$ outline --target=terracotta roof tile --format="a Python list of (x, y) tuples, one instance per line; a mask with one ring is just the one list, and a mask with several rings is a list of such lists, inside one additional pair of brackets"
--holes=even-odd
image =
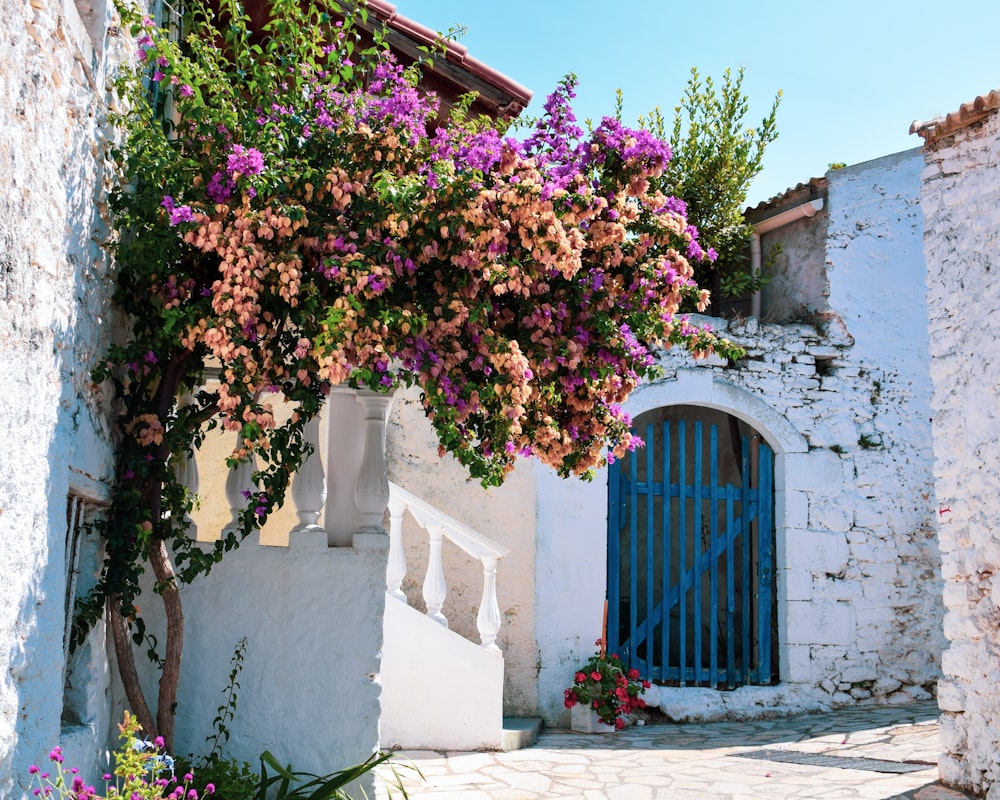
[(922, 137), (926, 143), (931, 143), (942, 137), (950, 135), (960, 129), (975, 123), (985, 118), (1000, 108), (1000, 90), (995, 89), (986, 94), (978, 96), (972, 101), (964, 104), (956, 111), (948, 114), (925, 122), (914, 121), (910, 127), (910, 134), (915, 133)]
[[(502, 115), (517, 116), (530, 102), (534, 93), (490, 66), (470, 56), (466, 47), (456, 42), (444, 40), (439, 33), (417, 22), (399, 14), (395, 6), (385, 0), (368, 0), (368, 9), (391, 29), (420, 45), (431, 47), (444, 44), (446, 61), (476, 79), (479, 86), (492, 88), (490, 100), (499, 105), (507, 101), (499, 110)], [(468, 85), (467, 89), (478, 89), (477, 85)]]

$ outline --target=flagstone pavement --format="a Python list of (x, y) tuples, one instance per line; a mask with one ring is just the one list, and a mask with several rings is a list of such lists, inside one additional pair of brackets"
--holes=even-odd
[[(401, 751), (395, 760), (408, 793), (415, 800), (530, 800), (553, 798), (632, 800), (784, 800), (792, 798), (823, 798), (827, 800), (954, 800), (974, 797), (938, 784), (938, 708), (933, 701), (909, 705), (856, 708), (825, 714), (756, 721), (685, 724), (649, 724), (607, 734), (583, 734), (554, 729), (543, 730), (535, 747), (509, 752), (472, 752)], [(403, 796), (380, 785), (378, 799)], [(404, 765), (411, 764), (423, 774), (423, 781)]]

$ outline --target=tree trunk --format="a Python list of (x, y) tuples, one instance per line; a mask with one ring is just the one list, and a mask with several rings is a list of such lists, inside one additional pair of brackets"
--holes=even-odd
[(155, 539), (150, 542), (149, 551), (150, 562), (160, 587), (167, 625), (165, 653), (160, 677), (157, 713), (157, 728), (164, 741), (167, 752), (171, 752), (173, 748), (175, 710), (184, 639), (184, 618), (179, 588), (165, 541), (161, 539)]
[(108, 603), (110, 620), (119, 672), (128, 702), (146, 737), (154, 737), (157, 733), (151, 713), (143, 693), (135, 665), (135, 657), (128, 622), (122, 614), (120, 599), (116, 594), (109, 597)]

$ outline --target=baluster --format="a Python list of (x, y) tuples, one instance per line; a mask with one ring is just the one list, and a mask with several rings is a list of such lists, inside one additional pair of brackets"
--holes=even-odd
[(369, 533), (385, 533), (383, 526), (383, 517), (389, 501), (389, 490), (385, 464), (385, 441), (386, 423), (393, 398), (391, 394), (376, 393), (369, 390), (360, 390), (356, 396), (364, 411), (365, 419), (365, 446), (358, 483), (355, 492), (355, 503), (361, 515), (361, 531)]
[(291, 492), (299, 522), (292, 530), (291, 534), (319, 531), (323, 528), (317, 524), (327, 496), (326, 483), (319, 443), (319, 413), (306, 422), (303, 431), (303, 437), (314, 449), (302, 464), (294, 476), (292, 482)]
[(322, 526), (327, 531), (328, 547), (352, 547), (354, 533), (361, 527), (361, 517), (355, 502), (355, 496), (365, 444), (364, 413), (354, 391), (343, 387), (333, 387), (326, 401), (326, 496)]
[[(193, 452), (184, 454), (183, 460), (175, 462), (174, 469), (175, 478), (181, 486), (185, 488), (187, 494), (192, 496), (197, 495), (200, 487), (200, 478), (197, 463)], [(183, 520), (187, 535), (193, 539), (197, 538), (198, 528), (187, 509), (185, 509)], [(179, 400), (179, 406), (194, 405), (193, 394), (186, 393)]]
[[(177, 480), (185, 489), (187, 495), (197, 495), (200, 485), (200, 478), (196, 459), (192, 453), (186, 453), (181, 462), (175, 464), (174, 473)], [(197, 523), (191, 517), (189, 511), (185, 509), (183, 518), (187, 535), (196, 540), (198, 531)]]
[[(259, 490), (253, 479), (253, 475), (256, 470), (256, 456), (252, 453), (247, 460), (238, 463), (231, 467), (227, 476), (225, 487), (225, 495), (231, 511), (231, 520), (223, 529), (223, 534), (238, 530), (240, 525), (240, 515), (251, 501), (246, 493), (254, 494)], [(237, 444), (242, 443), (242, 435), (237, 433)]]
[(387, 571), (387, 590), (390, 595), (406, 603), (407, 599), (405, 594), (401, 589), (402, 582), (405, 577), (407, 568), (402, 538), (403, 515), (406, 507), (405, 502), (393, 497), (391, 492), (388, 506), (390, 514), (390, 520), (389, 545)]
[(447, 586), (443, 569), (442, 554), (443, 528), (439, 525), (432, 523), (427, 526), (430, 547), (427, 571), (423, 585), (423, 595), (427, 609), (427, 615), (447, 628), (448, 624), (447, 618), (442, 614), (441, 610), (447, 594)]
[(498, 655), (502, 652), (495, 642), (501, 626), (501, 618), (496, 589), (497, 557), (483, 556), (481, 559), (484, 577), (483, 593), (477, 618), (477, 627), (480, 634), (482, 647)]

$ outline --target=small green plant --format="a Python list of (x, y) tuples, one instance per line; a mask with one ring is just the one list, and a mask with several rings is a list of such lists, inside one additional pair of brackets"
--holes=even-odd
[[(254, 800), (351, 800), (344, 788), (391, 759), (393, 754), (382, 752), (373, 754), (365, 762), (324, 776), (318, 776), (311, 773), (293, 771), (291, 765), (282, 766), (268, 750), (261, 755), (261, 771)], [(394, 778), (391, 787), (399, 790), (406, 799), (408, 795), (395, 766), (391, 765)], [(269, 767), (274, 774), (268, 772)]]
[(238, 678), (241, 671), (249, 640), (244, 636), (237, 644), (231, 661), (232, 667), (227, 686), (224, 692), (226, 698), (224, 703), (217, 709), (217, 715), (213, 721), (215, 735), (205, 738), (212, 746), (208, 757), (219, 756), (222, 744), (229, 741), (230, 733), (227, 724), (234, 717), (238, 698), (237, 691), (240, 687)]
[(830, 171), (843, 169), (847, 166), (846, 162), (834, 161), (836, 162), (829, 162), (827, 166)]
[(863, 449), (877, 449), (881, 446), (881, 442), (878, 438), (869, 436), (868, 434), (861, 434), (857, 445)]
[(830, 446), (830, 450), (838, 454), (838, 455), (842, 454), (846, 452), (844, 447), (838, 444), (833, 444), (835, 445)]
[(636, 709), (645, 708), (645, 702), (640, 695), (650, 686), (649, 681), (640, 680), (640, 673), (634, 669), (627, 670), (617, 654), (607, 654), (603, 640), (598, 639), (596, 643), (600, 649), (575, 673), (573, 685), (564, 690), (564, 704), (568, 709), (580, 704), (594, 709), (602, 722), (620, 729), (625, 727), (625, 717)]

